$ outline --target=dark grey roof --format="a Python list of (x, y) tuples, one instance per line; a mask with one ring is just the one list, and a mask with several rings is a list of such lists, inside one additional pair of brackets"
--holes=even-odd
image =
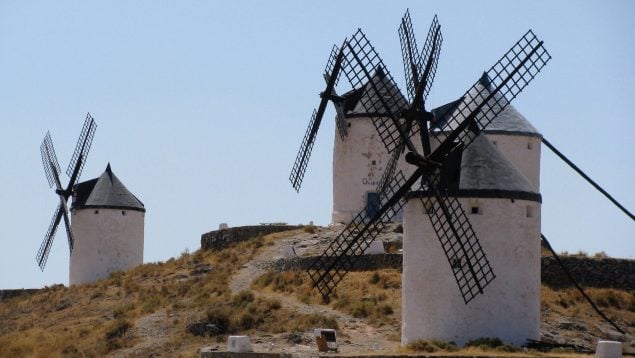
[(73, 209), (90, 208), (110, 208), (145, 211), (143, 203), (130, 192), (114, 174), (109, 163), (104, 173), (98, 178), (77, 184), (74, 189), (75, 193), (73, 204)]
[(459, 187), (460, 190), (495, 190), (516, 191), (536, 193), (536, 191), (528, 181), (514, 166), (484, 135), (479, 135), (463, 153), (461, 165), (461, 177)]
[(386, 111), (377, 95), (376, 91), (372, 89), (373, 84), (377, 88), (384, 99), (391, 108), (390, 111), (394, 114), (398, 115), (402, 109), (407, 106), (407, 101), (395, 83), (387, 76), (381, 70), (377, 70), (370, 81), (360, 88), (351, 90), (342, 96), (345, 98), (345, 113), (346, 117), (361, 117), (378, 116), (387, 115)]
[[(486, 127), (485, 132), (491, 134), (498, 134), (519, 135), (540, 137), (542, 136), (534, 126), (509, 103), (504, 110), (495, 117), (488, 127)], [(437, 122), (432, 129), (440, 127), (446, 123), (457, 108), (463, 102), (463, 97), (432, 110), (435, 115)], [(479, 92), (485, 89), (483, 93), (487, 93), (487, 90), (491, 90), (491, 84), (485, 72), (474, 89)]]
[[(541, 202), (541, 197), (527, 180), (484, 135), (479, 135), (462, 154), (459, 191), (456, 195), (460, 197), (487, 197), (531, 200)], [(427, 195), (427, 193), (416, 192), (412, 195)]]

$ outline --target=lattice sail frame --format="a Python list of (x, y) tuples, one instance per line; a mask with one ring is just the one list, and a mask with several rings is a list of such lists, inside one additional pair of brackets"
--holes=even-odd
[(52, 244), (53, 238), (57, 229), (58, 224), (61, 219), (61, 205), (58, 205), (55, 211), (47, 231), (36, 256), (36, 260), (39, 266), (42, 270), (46, 264), (50, 251)]
[[(347, 41), (344, 50), (346, 61), (342, 69), (352, 88), (360, 88), (365, 87), (365, 91), (371, 91), (375, 95), (363, 96), (360, 102), (365, 111), (370, 114), (371, 119), (382, 141), (390, 154), (397, 149), (400, 138), (400, 132), (405, 126), (405, 121), (398, 115), (409, 105), (399, 90), (393, 78), (381, 59), (362, 31), (358, 29), (356, 33)], [(401, 128), (397, 128), (394, 122), (390, 118), (395, 119)]]
[(61, 171), (50, 134), (48, 131), (40, 147), (42, 161), (46, 177), (50, 187), (56, 187), (59, 179), (59, 174)]
[[(466, 148), (499, 113), (503, 111), (506, 107), (528, 84), (540, 71), (552, 57), (545, 49), (542, 41), (530, 30), (508, 51), (485, 74), (491, 85), (485, 87), (480, 79), (462, 96), (463, 100), (454, 111), (448, 120), (439, 127), (431, 131), (432, 135), (438, 140), (443, 140), (450, 131), (458, 134), (453, 139), (461, 141)], [(441, 156), (433, 154), (433, 159), (438, 160)]]
[[(437, 16), (435, 15), (432, 22), (422, 51), (419, 54), (409, 12), (408, 9), (403, 17), (398, 31), (402, 50), (402, 58), (404, 66), (405, 80), (408, 88), (408, 99), (412, 106), (420, 105), (425, 110), (425, 101), (430, 90), (435, 77), (443, 38), (440, 30), (440, 26)], [(389, 181), (394, 172), (400, 157), (405, 148), (406, 144), (404, 138), (400, 135), (400, 141), (395, 150), (392, 152), (391, 157), (377, 186), (376, 191), (381, 193), (384, 183)], [(425, 122), (426, 128), (420, 128), (418, 123), (411, 123), (409, 129), (406, 125), (404, 133), (408, 133), (411, 138), (421, 130), (426, 134), (428, 133), (427, 124)], [(418, 87), (423, 80), (425, 80), (425, 88), (421, 89), (421, 103), (414, 103)], [(428, 72), (424, 73), (428, 64), (429, 63)]]
[(74, 181), (78, 180), (86, 162), (86, 158), (92, 144), (93, 137), (97, 127), (95, 122), (89, 112), (86, 117), (86, 118), (72, 157), (67, 168), (66, 172), (69, 177), (72, 177), (78, 165), (77, 172), (75, 176)]
[(437, 172), (424, 177), (424, 182), (427, 182), (428, 191), (432, 193), (432, 197), (419, 197), (430, 221), (448, 261), (454, 277), (465, 303), (468, 303), (479, 294), (483, 293), (483, 288), (493, 281), (496, 277), (473, 228), (457, 197), (450, 196), (438, 189), (440, 176)]
[[(439, 55), (443, 39), (440, 29), (440, 25), (438, 21), (438, 17), (435, 15), (429, 29), (422, 51), (419, 54), (409, 11), (406, 11), (398, 30), (401, 47), (405, 78), (409, 102), (412, 103), (416, 94), (418, 82), (422, 78), (427, 59), (431, 57), (432, 61), (430, 68), (430, 72), (427, 79), (425, 87), (422, 92), (422, 96), (423, 102), (427, 98), (436, 74), (436, 70), (438, 63)], [(433, 48), (435, 53), (430, 57)]]
[[(321, 95), (321, 100), (319, 106), (313, 112), (292, 168), (289, 178), (293, 188), (299, 192), (308, 164), (317, 135), (322, 118), (329, 100), (336, 95), (335, 91), (335, 87), (339, 81), (341, 74), (340, 70), (342, 65), (343, 57), (339, 48), (335, 45), (331, 51), (330, 55), (325, 68), (324, 76), (326, 83), (326, 89)], [(336, 120), (338, 130), (341, 136), (345, 137), (347, 133), (343, 117), (338, 113)]]
[[(340, 104), (334, 103), (336, 111), (336, 126), (341, 139), (343, 140), (347, 137), (348, 133), (347, 123), (345, 119), (345, 114), (343, 109)], [(337, 57), (340, 51), (340, 49), (337, 45), (333, 45), (329, 58), (325, 67), (324, 74), (325, 81), (328, 83), (328, 79), (333, 72), (337, 61)], [(338, 84), (341, 76), (341, 71), (338, 71), (336, 76), (333, 90), (331, 94), (337, 97), (337, 93), (335, 92), (335, 88)]]
[(298, 153), (290, 174), (289, 179), (293, 187), (297, 191), (299, 191), (308, 165), (308, 159), (311, 154), (315, 139), (311, 139), (312, 132), (316, 122), (317, 116), (317, 111), (314, 109)]

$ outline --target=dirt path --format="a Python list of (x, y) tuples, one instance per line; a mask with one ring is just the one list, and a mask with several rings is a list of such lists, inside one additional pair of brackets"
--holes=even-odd
[(161, 347), (166, 343), (169, 336), (168, 331), (167, 314), (165, 310), (160, 310), (151, 314), (142, 317), (135, 322), (134, 327), (130, 330), (130, 334), (138, 340), (133, 347), (116, 350), (110, 357), (150, 356), (152, 352), (158, 353)]
[[(380, 353), (395, 352), (399, 346), (399, 342), (387, 340), (385, 337), (395, 333), (394, 327), (372, 327), (362, 320), (323, 305), (312, 305), (303, 303), (291, 297), (271, 292), (253, 291), (255, 295), (280, 301), (282, 306), (302, 314), (319, 314), (330, 315), (336, 319), (340, 327), (338, 331), (340, 353)], [(270, 246), (265, 246), (257, 256), (233, 275), (230, 280), (230, 288), (233, 293), (249, 289), (254, 279), (267, 272), (266, 264), (284, 257), (284, 252), (289, 249), (284, 247), (293, 246), (297, 255), (314, 254), (322, 251), (326, 242), (318, 237), (334, 236), (336, 231), (328, 230), (320, 230), (319, 234), (303, 233), (278, 239)], [(285, 344), (285, 340), (274, 336), (269, 339), (263, 340), (256, 338), (256, 342), (260, 341), (263, 346), (268, 347), (274, 345), (281, 349)], [(285, 349), (293, 351), (315, 351), (315, 344), (292, 344), (287, 342)], [(308, 343), (312, 341), (312, 332), (303, 332), (304, 342)], [(254, 348), (258, 350), (258, 342)]]

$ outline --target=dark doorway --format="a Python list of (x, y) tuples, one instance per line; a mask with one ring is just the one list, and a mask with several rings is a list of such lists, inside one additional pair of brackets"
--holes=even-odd
[(371, 218), (375, 216), (379, 211), (381, 207), (379, 199), (379, 194), (375, 192), (367, 192), (366, 195), (366, 214), (368, 218)]

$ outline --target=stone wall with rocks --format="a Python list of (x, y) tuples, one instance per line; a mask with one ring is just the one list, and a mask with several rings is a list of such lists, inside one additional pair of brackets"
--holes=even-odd
[[(563, 256), (561, 260), (577, 281), (584, 287), (615, 288), (627, 290), (635, 290), (635, 260), (604, 258), (600, 259), (571, 256)], [(367, 255), (361, 256), (350, 271), (365, 271), (389, 268), (402, 269), (402, 254), (384, 254), (382, 255)], [(553, 288), (561, 288), (574, 287), (553, 257), (542, 257), (541, 277), (542, 283)], [(268, 269), (277, 271), (306, 270), (317, 257), (296, 257), (288, 259), (282, 259), (271, 263)]]
[(282, 225), (256, 225), (254, 226), (249, 226), (233, 227), (225, 229), (217, 230), (206, 233), (201, 236), (201, 248), (204, 250), (219, 250), (228, 247), (228, 246), (257, 236), (298, 229), (304, 226)]
[(19, 296), (31, 294), (39, 291), (41, 289), (3, 289), (1, 290), (0, 291), (0, 301)]
[[(627, 290), (635, 290), (635, 260), (607, 258), (594, 258), (574, 256), (561, 256), (560, 259), (580, 285), (584, 287), (600, 287), (617, 288)], [(564, 288), (573, 286), (563, 270), (553, 257), (542, 257), (542, 283), (554, 288)]]

